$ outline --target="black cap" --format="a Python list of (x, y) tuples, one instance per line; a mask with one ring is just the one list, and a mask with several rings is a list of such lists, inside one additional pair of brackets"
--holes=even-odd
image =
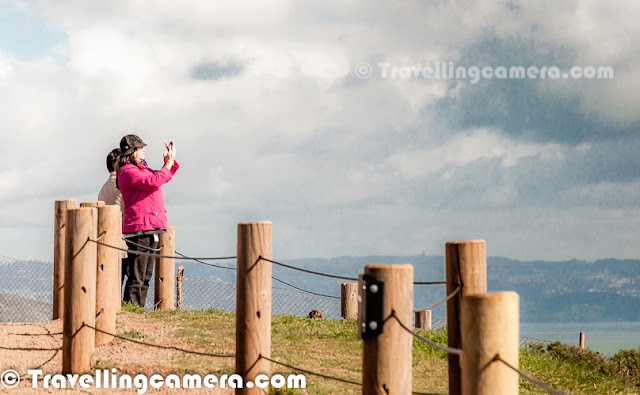
[(130, 134), (123, 137), (120, 141), (120, 146), (121, 156), (126, 156), (132, 154), (138, 148), (146, 146), (146, 145), (141, 139), (141, 138), (134, 134)]

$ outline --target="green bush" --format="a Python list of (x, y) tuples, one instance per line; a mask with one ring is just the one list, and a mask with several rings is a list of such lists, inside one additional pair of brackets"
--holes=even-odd
[(540, 345), (530, 345), (530, 349), (540, 352), (546, 353), (554, 358), (574, 364), (582, 369), (594, 371), (606, 375), (617, 375), (630, 384), (640, 388), (640, 351), (631, 349), (623, 350), (619, 350), (613, 357), (608, 358), (597, 352), (589, 349), (582, 350), (577, 347), (556, 341), (549, 344), (545, 348)]
[(611, 358), (610, 362), (615, 368), (617, 373), (619, 374), (627, 381), (640, 388), (640, 350), (627, 349), (625, 350), (620, 350)]
[(607, 359), (602, 354), (587, 348), (582, 350), (577, 347), (556, 341), (547, 345), (546, 349), (550, 355), (559, 359), (576, 365), (583, 369), (586, 369), (605, 374), (612, 374), (616, 372)]

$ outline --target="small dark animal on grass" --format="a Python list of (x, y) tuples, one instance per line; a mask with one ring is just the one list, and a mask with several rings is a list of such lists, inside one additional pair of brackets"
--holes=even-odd
[(323, 315), (321, 311), (319, 310), (311, 310), (308, 315), (309, 318), (323, 318)]

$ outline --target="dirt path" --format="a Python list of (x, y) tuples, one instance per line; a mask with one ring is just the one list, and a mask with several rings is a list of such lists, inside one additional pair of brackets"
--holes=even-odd
[[(38, 389), (33, 389), (31, 376), (26, 372), (30, 369), (42, 369), (43, 375), (60, 373), (62, 364), (62, 320), (41, 323), (18, 323), (0, 324), (0, 373), (12, 368), (21, 375), (21, 382), (16, 388), (7, 389), (0, 383), (0, 393), (19, 394), (47, 394), (51, 393), (84, 394), (138, 393), (135, 389), (120, 390), (91, 388), (87, 389), (69, 389), (63, 390), (55, 388), (43, 389), (41, 380)], [(115, 367), (117, 375), (128, 374), (134, 376), (139, 373), (150, 375), (156, 373), (166, 376), (172, 372), (166, 361), (180, 352), (149, 347), (122, 340), (116, 339), (109, 344), (96, 349), (94, 358), (106, 367)], [(156, 344), (171, 345), (188, 348), (173, 336), (174, 329), (155, 320), (151, 320), (143, 314), (122, 313), (118, 315), (119, 326), (117, 332), (122, 333), (134, 330), (144, 333)], [(147, 394), (191, 393), (204, 394), (233, 394), (233, 389), (158, 389), (148, 388)]]

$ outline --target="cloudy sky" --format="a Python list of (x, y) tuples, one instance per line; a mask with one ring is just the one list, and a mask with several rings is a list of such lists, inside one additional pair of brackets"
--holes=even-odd
[[(0, 255), (21, 258), (51, 259), (53, 255), (53, 211), (55, 199), (94, 200), (107, 175), (103, 160), (124, 134), (137, 133), (146, 143), (150, 166), (160, 168), (165, 141), (175, 140), (181, 169), (164, 190), (170, 224), (177, 227), (177, 249), (184, 254), (213, 256), (235, 254), (236, 223), (255, 220), (272, 220), (274, 259), (368, 255), (442, 254), (445, 241), (476, 238), (486, 239), (488, 254), (527, 260), (640, 258), (640, 110), (640, 22), (640, 2), (632, 1), (334, 1), (211, 2), (207, 1), (0, 1), (0, 124), (3, 152), (0, 170)], [(427, 70), (442, 62), (457, 68), (558, 67), (560, 78), (437, 78)], [(561, 78), (575, 67), (613, 67), (614, 78)]]

